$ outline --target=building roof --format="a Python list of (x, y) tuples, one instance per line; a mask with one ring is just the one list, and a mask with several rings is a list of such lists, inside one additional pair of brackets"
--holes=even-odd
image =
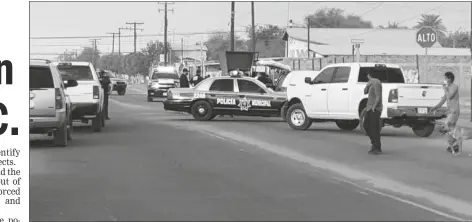
[[(413, 55), (417, 54), (421, 55), (425, 53), (425, 49), (418, 45), (415, 38), (417, 30), (413, 29), (365, 29), (343, 28), (312, 28), (310, 31), (310, 42), (313, 46), (312, 50), (323, 55), (352, 55), (352, 46), (351, 39), (363, 39), (364, 41), (360, 49), (361, 54), (366, 55), (380, 55), (384, 54), (393, 55)], [(437, 41), (428, 51), (428, 55), (448, 55), (455, 56), (470, 55), (469, 49), (447, 48), (443, 48)], [(307, 32), (306, 28), (289, 28), (285, 31), (289, 38), (300, 41), (307, 41)]]

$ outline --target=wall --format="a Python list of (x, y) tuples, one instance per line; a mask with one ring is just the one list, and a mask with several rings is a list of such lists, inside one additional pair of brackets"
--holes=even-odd
[[(458, 83), (460, 87), (461, 95), (466, 95), (470, 96), (471, 86), (472, 61), (470, 56), (428, 56), (428, 68), (425, 67), (425, 60), (424, 56), (415, 56), (375, 55), (365, 55), (360, 58), (360, 62), (368, 62), (391, 63), (401, 65), (406, 77), (409, 82), (418, 82), (418, 77), (420, 83), (440, 83), (444, 78), (444, 73), (450, 71), (454, 73), (456, 77), (456, 83)], [(282, 63), (291, 66), (292, 70), (317, 70), (330, 64), (348, 62), (354, 62), (353, 56), (349, 55), (347, 56), (332, 56), (320, 59), (312, 59), (284, 58)]]

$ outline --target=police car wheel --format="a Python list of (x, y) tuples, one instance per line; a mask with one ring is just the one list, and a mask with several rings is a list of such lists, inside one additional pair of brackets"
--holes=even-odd
[(359, 126), (359, 120), (339, 120), (335, 122), (338, 127), (342, 130), (349, 131), (351, 131), (355, 129)]
[(305, 130), (309, 128), (312, 124), (312, 120), (307, 116), (303, 106), (303, 105), (299, 103), (293, 105), (289, 107), (286, 118), (289, 125), (292, 129), (299, 130)]
[(191, 108), (191, 113), (195, 120), (202, 121), (207, 121), (212, 119), (213, 115), (213, 110), (210, 104), (207, 102), (203, 100), (201, 100), (194, 103)]

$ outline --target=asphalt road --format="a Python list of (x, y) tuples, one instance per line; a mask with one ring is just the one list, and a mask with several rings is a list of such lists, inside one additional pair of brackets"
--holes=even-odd
[[(75, 128), (74, 139), (68, 148), (52, 148), (45, 140), (32, 141), (31, 153), (30, 202), (30, 221), (62, 221), (189, 220), (408, 220), (446, 220), (465, 218), (463, 212), (470, 202), (472, 194), (465, 184), (471, 184), (470, 172), (471, 158), (466, 156), (454, 159), (437, 144), (438, 139), (420, 139), (411, 135), (411, 131), (394, 129), (384, 133), (385, 155), (378, 157), (367, 156), (368, 142), (359, 132), (341, 132), (327, 123), (314, 126), (310, 132), (298, 132), (290, 130), (286, 124), (277, 119), (247, 118), (219, 118), (211, 122), (195, 122), (187, 115), (163, 111), (161, 103), (147, 103), (144, 95), (128, 95), (122, 97), (114, 96), (111, 105), (111, 119), (102, 133), (92, 133), (90, 127), (84, 126)], [(408, 189), (402, 192), (406, 195), (386, 191), (392, 183), (382, 185), (378, 177), (370, 178), (374, 183), (369, 185), (344, 176), (361, 178), (360, 171), (380, 175), (387, 175), (395, 181), (424, 188), (435, 193), (429, 195), (433, 203), (437, 193), (447, 194), (444, 204), (450, 204), (461, 212), (426, 204), (415, 197), (407, 198)], [(340, 165), (332, 165), (340, 162), (350, 167), (346, 170)], [(457, 202), (457, 195), (465, 199), (465, 203)], [(421, 154), (424, 149), (429, 149), (428, 155)], [(409, 145), (398, 145), (400, 139)], [(417, 146), (415, 152), (410, 152), (411, 146)], [(403, 189), (402, 185), (397, 185), (396, 189)]]

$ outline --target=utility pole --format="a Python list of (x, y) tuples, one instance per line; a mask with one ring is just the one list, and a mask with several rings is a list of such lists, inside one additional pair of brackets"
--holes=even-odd
[(184, 57), (184, 40), (182, 36), (181, 41), (181, 62), (183, 65)]
[(92, 41), (94, 52), (93, 50), (92, 57), (92, 63), (95, 68), (96, 65), (96, 61), (97, 57), (96, 59), (95, 56), (97, 53), (97, 41), (102, 40), (100, 39), (94, 38), (96, 39), (90, 39), (91, 43)]
[(117, 33), (111, 32), (113, 33), (106, 33), (108, 34), (112, 34), (113, 38), (112, 36), (112, 54), (111, 52), (112, 56), (114, 53), (115, 39), (115, 34), (119, 34)]
[[(469, 46), (471, 54), (472, 57), (472, 0), (471, 2), (471, 29), (469, 37), (469, 42), (470, 42)], [(471, 99), (470, 103), (471, 101), (471, 117), (470, 121), (472, 122), (472, 77), (471, 79), (471, 86), (470, 90), (471, 91), (470, 93)], [(472, 64), (471, 66), (471, 76), (472, 74)]]
[[(134, 29), (133, 27), (134, 31), (134, 53), (136, 53), (136, 48), (137, 48), (136, 44), (137, 36), (136, 30), (137, 30), (136, 26), (139, 25), (145, 24), (143, 23), (131, 22), (127, 23), (129, 22), (125, 23), (129, 25), (134, 25)], [(138, 29), (142, 31), (144, 30), (142, 29)]]
[(233, 0), (231, 3), (231, 35), (230, 33), (231, 37), (231, 51), (234, 51), (235, 45), (235, 38), (234, 34), (235, 35), (234, 31), (235, 9), (235, 3)]
[(252, 23), (252, 38), (253, 48), (253, 52), (256, 52), (256, 40), (255, 23), (255, 16), (254, 1), (252, 1), (251, 4)]
[[(164, 65), (167, 65), (168, 58), (167, 55), (168, 48), (167, 47), (167, 35), (168, 23), (167, 12), (170, 11), (173, 13), (174, 13), (174, 10), (172, 9), (168, 9), (167, 6), (168, 3), (166, 1), (164, 4), (164, 10), (160, 9), (158, 10), (159, 12), (164, 11)], [(169, 3), (172, 4), (174, 3)]]
[(308, 58), (310, 58), (310, 32), (311, 20), (309, 16), (307, 19), (307, 48)]

